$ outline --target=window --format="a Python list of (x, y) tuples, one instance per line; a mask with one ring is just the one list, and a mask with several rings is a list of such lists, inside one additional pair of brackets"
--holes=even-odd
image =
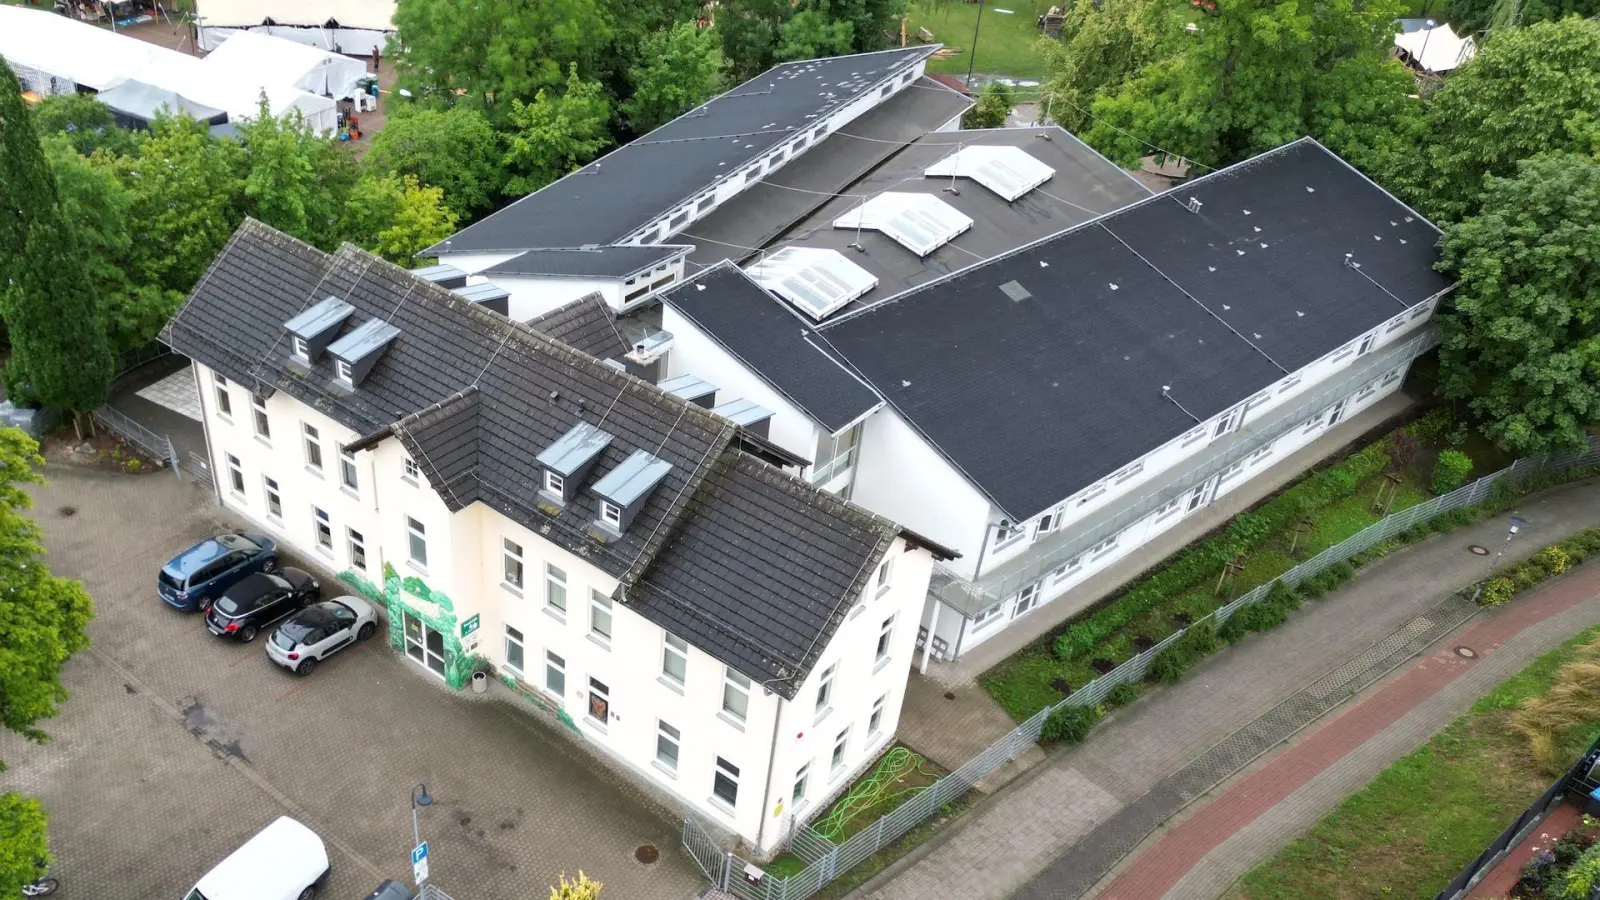
[(722, 708), (724, 713), (740, 724), (745, 721), (748, 711), (750, 680), (730, 667), (725, 667), (725, 677)]
[(367, 570), (367, 563), (363, 533), (347, 527), (347, 542), (351, 565), (352, 567), (363, 571)]
[(891, 614), (881, 625), (875, 651), (875, 660), (879, 663), (885, 662), (889, 656), (895, 620), (895, 616)]
[(888, 695), (884, 694), (877, 699), (873, 705), (868, 724), (868, 730), (869, 736), (876, 736), (880, 731), (884, 709)]
[(820, 720), (830, 711), (831, 687), (837, 664), (835, 663), (826, 668), (820, 675), (814, 710), (816, 719)]
[(1364, 355), (1372, 349), (1378, 336), (1369, 334), (1362, 339), (1356, 355)]
[(524, 585), (523, 549), (520, 545), (508, 539), (503, 539), (503, 583), (520, 591)]
[(1048, 534), (1053, 531), (1057, 524), (1059, 519), (1059, 510), (1052, 510), (1043, 514), (1039, 519), (1035, 531), (1036, 537)]
[(806, 798), (809, 769), (809, 762), (804, 764), (797, 770), (794, 780), (791, 795), (792, 804), (797, 808), (803, 804)]
[(566, 573), (562, 569), (546, 563), (546, 608), (564, 619), (567, 606), (566, 581)]
[(403, 459), (403, 478), (415, 484), (419, 481), (420, 475), (420, 470), (415, 460), (408, 456)]
[(1219, 484), (1224, 483), (1239, 474), (1245, 466), (1245, 460), (1241, 460), (1226, 467), (1220, 474), (1218, 481)]
[(658, 720), (656, 760), (662, 767), (671, 772), (676, 773), (678, 767), (679, 751), (681, 733), (677, 729), (665, 722)]
[(861, 427), (858, 423), (836, 437), (826, 434), (820, 436), (810, 479), (811, 483), (821, 485), (832, 481), (852, 468), (856, 459), (861, 431)]
[(350, 365), (347, 361), (340, 359), (335, 361), (337, 379), (348, 386), (353, 386), (353, 373)]
[(1399, 330), (1404, 327), (1408, 320), (1406, 315), (1402, 315), (1388, 324), (1385, 331), (1392, 333)]
[(1164, 519), (1174, 512), (1176, 512), (1181, 504), (1182, 496), (1173, 498), (1157, 508), (1154, 513), (1155, 520), (1159, 521)]
[(1120, 484), (1124, 483), (1143, 472), (1144, 466), (1144, 462), (1140, 462), (1116, 474), (1114, 478), (1115, 483)]
[(1025, 533), (1023, 529), (1019, 528), (1007, 519), (1002, 519), (995, 527), (995, 549), (1005, 546), (1021, 536)]
[(1012, 613), (1013, 618), (1019, 617), (1032, 609), (1037, 605), (1040, 584), (1036, 582), (1025, 587), (1017, 594)]
[(267, 512), (269, 517), (281, 520), (282, 516), (282, 507), (278, 484), (273, 478), (264, 476), (263, 481)]
[(877, 570), (875, 583), (877, 596), (881, 596), (888, 591), (891, 585), (890, 580), (892, 574), (894, 558), (886, 558), (880, 565)]
[(226, 378), (219, 374), (213, 373), (217, 413), (220, 417), (231, 418), (232, 412), (230, 395)]
[(593, 678), (589, 678), (589, 693), (587, 709), (588, 717), (596, 723), (603, 725), (608, 721), (609, 709), (609, 689), (607, 685)]
[(315, 427), (309, 424), (303, 423), (305, 461), (308, 468), (320, 474), (323, 468), (323, 464), (319, 433)]
[(552, 694), (559, 697), (564, 697), (565, 687), (565, 663), (563, 658), (553, 652), (546, 651), (546, 674), (545, 681), (546, 689)]
[(1105, 494), (1108, 490), (1104, 483), (1091, 486), (1077, 501), (1078, 506), (1085, 505)]
[(1388, 371), (1381, 380), (1381, 384), (1386, 386), (1399, 380), (1401, 376), (1402, 367), (1397, 367)]
[(359, 491), (358, 471), (353, 453), (347, 450), (341, 445), (339, 449), (341, 480), (343, 486), (353, 491)]
[(427, 564), (427, 549), (424, 525), (413, 518), (407, 517), (406, 521), (408, 531), (410, 560), (417, 565), (425, 568)]
[(1267, 458), (1273, 452), (1274, 441), (1269, 441), (1267, 444), (1252, 453), (1248, 459), (1249, 464), (1253, 465)]
[(1055, 583), (1059, 583), (1066, 580), (1069, 575), (1081, 567), (1084, 559), (1085, 554), (1079, 553), (1067, 561), (1056, 568), (1052, 573), (1052, 578)]
[(849, 736), (849, 728), (845, 727), (838, 735), (834, 744), (830, 758), (830, 770), (836, 775), (843, 771)]
[(974, 633), (990, 625), (999, 619), (1003, 611), (1004, 602), (994, 604), (978, 613), (973, 620), (972, 629)]
[(549, 493), (559, 497), (564, 495), (564, 478), (555, 472), (547, 471), (544, 474), (544, 490)]
[(608, 501), (601, 500), (601, 519), (603, 523), (614, 528), (620, 529), (621, 523), (621, 509)]
[(1186, 447), (1191, 445), (1205, 436), (1206, 432), (1206, 427), (1203, 425), (1192, 430), (1183, 437), (1181, 446)]
[(309, 349), (306, 341), (299, 336), (292, 336), (293, 348), (293, 355), (304, 362), (309, 363)]
[(331, 553), (332, 547), (332, 541), (331, 520), (328, 512), (317, 507), (313, 507), (315, 541), (318, 549)]
[(1278, 391), (1280, 394), (1289, 392), (1301, 383), (1302, 376), (1297, 375), (1286, 380), (1279, 386)]
[(1432, 310), (1432, 303), (1425, 303), (1418, 306), (1410, 315), (1411, 319), (1414, 320), (1424, 317)]
[(252, 405), (255, 434), (260, 438), (270, 441), (270, 426), (265, 399), (258, 395), (252, 395)]
[(665, 679), (680, 687), (685, 684), (688, 645), (686, 641), (665, 631), (662, 655), (662, 674)]
[(1227, 412), (1218, 421), (1212, 434), (1213, 439), (1218, 438), (1234, 430), (1241, 424), (1244, 410), (1241, 406)]
[(736, 806), (738, 791), (739, 768), (720, 757), (717, 757), (713, 785), (713, 796), (731, 808)]
[(590, 624), (590, 632), (591, 636), (608, 645), (612, 635), (613, 619), (612, 611), (613, 607), (613, 602), (611, 597), (597, 590), (591, 589)]
[(245, 485), (241, 462), (237, 457), (230, 454), (226, 458), (229, 472), (230, 486), (233, 493), (243, 496), (245, 492)]
[(524, 653), (523, 634), (518, 630), (508, 625), (505, 628), (505, 654), (507, 667), (520, 675), (524, 668)]
[(1109, 552), (1116, 547), (1121, 533), (1110, 535), (1086, 551), (1091, 555), (1091, 558), (1098, 558)]

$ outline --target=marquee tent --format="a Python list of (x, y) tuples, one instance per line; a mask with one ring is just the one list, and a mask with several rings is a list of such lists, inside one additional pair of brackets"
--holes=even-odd
[(287, 40), (341, 53), (365, 56), (382, 47), (394, 29), (392, 22), (396, 0), (196, 0), (196, 13), (200, 24), (198, 37), (201, 48), (212, 50), (243, 29), (266, 34)]
[(359, 92), (357, 83), (367, 75), (364, 62), (306, 45), (254, 32), (243, 31), (236, 33), (205, 57), (201, 64), (209, 77), (292, 86), (314, 94), (342, 98), (355, 97)]
[(224, 124), (228, 119), (226, 111), (195, 102), (176, 92), (134, 79), (129, 79), (114, 87), (99, 93), (96, 98), (110, 108), (120, 126), (138, 129), (147, 128), (150, 122), (163, 113), (170, 115), (184, 113), (197, 120), (212, 125)]
[(96, 90), (108, 88), (132, 76), (161, 54), (181, 55), (171, 51), (47, 11), (0, 4), (0, 53), (17, 73), (25, 88), (45, 95), (73, 93), (80, 87)]
[(1428, 72), (1440, 74), (1454, 70), (1475, 56), (1477, 48), (1473, 38), (1457, 36), (1447, 23), (1430, 28), (1424, 26), (1416, 30), (1394, 35), (1394, 44), (1416, 65)]

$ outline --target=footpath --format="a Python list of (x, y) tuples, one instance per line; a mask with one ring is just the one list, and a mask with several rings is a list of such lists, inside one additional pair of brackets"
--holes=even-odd
[[(1228, 853), (1219, 846), (1256, 818), (1245, 818), (1224, 834), (1200, 833), (1213, 846), (1189, 846), (1190, 865), (1151, 882), (1158, 894), (1129, 880), (1113, 894), (1105, 875), (1133, 877), (1142, 853), (1126, 861), (1164, 822), (1176, 832), (1175, 817), (1230, 776), (1381, 679), (1442, 637), (1447, 648), (1458, 646), (1457, 626), (1479, 612), (1453, 595), (1483, 577), (1490, 561), (1469, 551), (1471, 544), (1498, 550), (1505, 542), (1507, 514), (1427, 540), (1371, 564), (1340, 590), (1309, 604), (1285, 624), (1207, 659), (1176, 685), (1164, 687), (1108, 717), (1083, 746), (1049, 757), (853, 894), (857, 900), (919, 900), (931, 896), (1073, 900), (1092, 891), (1151, 900), (1168, 892), (1202, 863), (1219, 863)], [(1600, 484), (1586, 481), (1531, 496), (1516, 510), (1530, 525), (1504, 550), (1503, 565), (1600, 522)], [(1205, 888), (1196, 880), (1170, 896), (1207, 896), (1232, 883), (1223, 865)], [(1466, 630), (1519, 617), (1529, 596), (1504, 610), (1478, 617)], [(1442, 685), (1393, 711), (1405, 712), (1448, 696)], [(1499, 640), (1491, 636), (1473, 670), (1490, 668)], [(1258, 851), (1288, 840), (1294, 833), (1286, 823), (1275, 836), (1259, 839)], [(1585, 583), (1582, 572), (1546, 590)], [(1119, 893), (1132, 885), (1143, 893)]]

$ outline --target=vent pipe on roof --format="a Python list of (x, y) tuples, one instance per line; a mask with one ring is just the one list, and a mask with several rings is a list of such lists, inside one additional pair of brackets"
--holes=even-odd
[(1193, 213), (1199, 213), (1203, 203), (1196, 198), (1191, 196), (1186, 203), (1186, 208)]

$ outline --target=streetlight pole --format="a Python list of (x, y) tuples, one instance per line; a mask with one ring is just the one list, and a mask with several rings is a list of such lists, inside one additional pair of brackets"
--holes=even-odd
[(411, 790), (411, 808), (413, 823), (413, 848), (421, 845), (417, 812), (418, 807), (426, 808), (432, 805), (433, 799), (427, 791), (425, 784), (419, 784)]
[(965, 81), (966, 88), (970, 94), (972, 90), (971, 79), (973, 75), (979, 33), (983, 12), (986, 4), (984, 0), (977, 0), (979, 11), (976, 18), (972, 46), (969, 56), (969, 67)]
[(1485, 575), (1474, 594), (1474, 602), (1481, 595), (1510, 542), (1529, 522), (1520, 516), (1511, 516), (1506, 537), (1493, 557), (1489, 560)]
[(1426, 72), (1430, 71), (1425, 64), (1425, 53), (1428, 42), (1431, 40), (1431, 32), (1436, 28), (1436, 23), (1430, 18), (1425, 21), (1425, 34), (1424, 41), (1417, 60), (1418, 66)]

